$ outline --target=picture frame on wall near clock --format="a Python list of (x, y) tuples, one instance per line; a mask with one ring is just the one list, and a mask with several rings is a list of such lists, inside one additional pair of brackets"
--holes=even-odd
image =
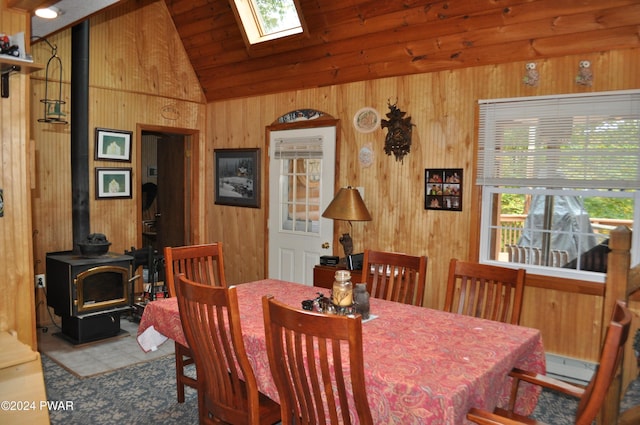
[(436, 169), (425, 169), (425, 209), (429, 210), (462, 211), (462, 195), (463, 169), (459, 168), (455, 169), (449, 169), (440, 168)]

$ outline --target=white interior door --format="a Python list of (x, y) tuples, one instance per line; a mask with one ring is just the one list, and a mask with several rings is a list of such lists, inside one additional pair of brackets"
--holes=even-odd
[(336, 127), (323, 127), (274, 131), (270, 132), (269, 212), (268, 225), (269, 230), (268, 259), (269, 278), (277, 279), (313, 285), (313, 267), (318, 264), (320, 255), (328, 255), (332, 254), (333, 221), (320, 216), (334, 196), (334, 179)]

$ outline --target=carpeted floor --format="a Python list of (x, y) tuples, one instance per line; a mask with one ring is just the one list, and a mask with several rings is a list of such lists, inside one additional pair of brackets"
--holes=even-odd
[[(42, 355), (48, 401), (73, 401), (73, 410), (50, 411), (51, 424), (79, 425), (144, 424), (185, 425), (198, 423), (196, 392), (188, 387), (186, 391), (186, 401), (183, 405), (176, 402), (174, 356), (168, 356), (117, 370), (93, 377), (81, 379), (68, 372), (45, 355)], [(577, 404), (575, 400), (548, 392), (543, 392), (533, 416), (552, 425), (573, 424), (573, 417)], [(640, 379), (631, 386), (623, 402), (622, 411), (640, 403)]]
[(175, 361), (172, 355), (117, 370), (96, 376), (82, 379), (68, 372), (45, 355), (42, 356), (47, 396), (48, 401), (57, 401), (72, 402), (74, 410), (64, 410), (50, 411), (51, 425), (114, 425), (127, 424), (131, 425), (156, 424), (179, 425), (198, 424), (197, 393), (190, 388), (186, 389), (186, 400), (184, 404), (177, 403), (175, 385)]

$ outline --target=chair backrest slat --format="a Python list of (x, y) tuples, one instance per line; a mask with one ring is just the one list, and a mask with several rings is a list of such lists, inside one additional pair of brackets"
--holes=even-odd
[(205, 407), (215, 418), (231, 423), (259, 424), (259, 401), (257, 383), (250, 363), (247, 356), (242, 338), (236, 288), (217, 287), (200, 284), (186, 278), (184, 274), (177, 274), (178, 301), (181, 320), (186, 339), (192, 350), (199, 381), (203, 383), (201, 389), (205, 391)]
[(221, 242), (206, 244), (175, 247), (165, 247), (164, 251), (165, 261), (165, 277), (167, 289), (170, 297), (176, 296), (176, 292), (175, 275), (181, 273), (188, 279), (204, 285), (219, 287), (226, 287), (227, 285), (224, 270), (224, 262)]
[(374, 297), (414, 305), (422, 306), (426, 282), (427, 256), (414, 256), (405, 254), (370, 250), (365, 250), (363, 260), (363, 278), (367, 283), (367, 291)]
[(308, 425), (315, 424), (350, 424), (354, 422), (350, 414), (350, 407), (355, 408), (360, 424), (368, 425), (373, 423), (365, 389), (364, 366), (362, 343), (362, 324), (360, 315), (350, 316), (326, 315), (294, 308), (277, 301), (271, 296), (265, 296), (262, 301), (269, 362), (280, 400), (283, 425), (294, 424)]
[(444, 309), (446, 311), (503, 322), (507, 323), (518, 324), (522, 307), (522, 300), (526, 273), (524, 269), (513, 269), (491, 265), (460, 261), (453, 258), (450, 263)]

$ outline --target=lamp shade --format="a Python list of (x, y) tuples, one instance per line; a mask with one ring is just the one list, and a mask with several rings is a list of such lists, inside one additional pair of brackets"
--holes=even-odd
[(323, 217), (337, 220), (354, 221), (371, 221), (372, 218), (365, 205), (357, 189), (349, 186), (345, 188), (341, 188), (323, 213)]

